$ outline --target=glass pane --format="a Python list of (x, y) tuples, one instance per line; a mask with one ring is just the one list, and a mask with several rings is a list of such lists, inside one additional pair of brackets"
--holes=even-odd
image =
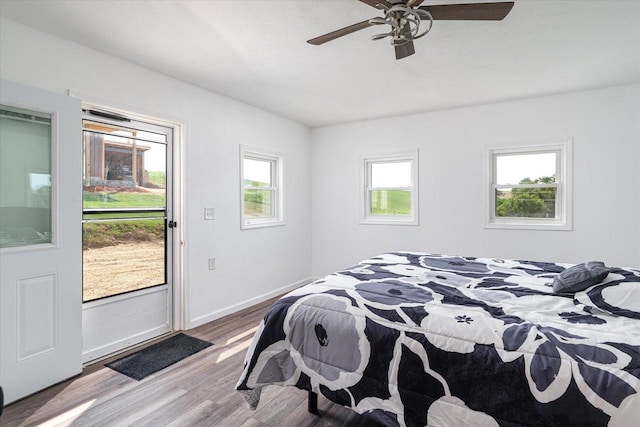
[(411, 176), (411, 162), (407, 161), (403, 161), (401, 162), (379, 162), (371, 163), (371, 187), (377, 188), (394, 187), (411, 187), (412, 183)]
[(402, 190), (373, 190), (370, 192), (371, 202), (371, 215), (393, 215), (398, 216), (407, 215), (411, 215), (411, 192)]
[(272, 179), (272, 170), (274, 166), (274, 162), (269, 160), (261, 160), (249, 158), (244, 158), (243, 161), (244, 185), (258, 187), (269, 187), (273, 186)]
[(16, 108), (0, 106), (0, 248), (18, 247), (52, 242), (51, 225), (51, 196), (52, 192), (51, 169), (51, 115)]
[(555, 178), (557, 173), (556, 168), (556, 159), (557, 153), (550, 153), (521, 154), (511, 155), (496, 155), (496, 184), (501, 185), (507, 185), (556, 182)]
[(550, 187), (548, 188), (506, 188), (496, 189), (495, 194), (496, 217), (514, 217), (537, 218), (545, 218), (554, 219), (556, 216), (556, 198), (557, 188)]
[(84, 302), (165, 283), (165, 220), (162, 218), (145, 220), (121, 220), (98, 222), (83, 223), (83, 298)]
[(114, 135), (84, 131), (83, 187), (83, 209), (158, 208), (165, 208), (166, 168), (166, 145)]
[(246, 218), (261, 218), (274, 217), (275, 215), (273, 203), (274, 197), (274, 191), (272, 190), (246, 189), (244, 193), (244, 213)]

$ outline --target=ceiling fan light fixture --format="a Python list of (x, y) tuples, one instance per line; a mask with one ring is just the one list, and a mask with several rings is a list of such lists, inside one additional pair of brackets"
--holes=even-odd
[[(428, 11), (421, 9), (415, 9), (401, 4), (397, 4), (385, 10), (385, 18), (377, 17), (369, 20), (369, 24), (374, 25), (382, 25), (386, 24), (392, 26), (392, 31), (388, 33), (377, 34), (372, 36), (372, 40), (379, 40), (387, 37), (391, 37), (391, 44), (394, 46), (400, 46), (422, 37), (430, 31), (433, 23), (433, 18)], [(428, 21), (428, 26), (420, 33), (420, 23)]]

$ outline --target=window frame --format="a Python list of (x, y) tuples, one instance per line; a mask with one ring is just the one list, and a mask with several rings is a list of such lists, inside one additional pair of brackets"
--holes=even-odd
[[(483, 159), (484, 177), (484, 195), (483, 199), (484, 209), (484, 228), (504, 229), (539, 230), (572, 230), (572, 181), (573, 143), (572, 138), (563, 138), (530, 145), (518, 145), (485, 147)], [(509, 217), (499, 217), (495, 215), (496, 204), (495, 192), (501, 188), (556, 188), (555, 218)], [(508, 155), (530, 155), (556, 152), (556, 182), (548, 184), (523, 184), (503, 185), (497, 184), (497, 157)]]
[[(284, 191), (283, 186), (284, 178), (284, 157), (282, 154), (258, 148), (240, 145), (240, 204), (241, 230), (285, 225), (284, 224)], [(274, 215), (267, 217), (252, 218), (245, 215), (245, 191), (251, 189), (267, 190), (273, 193), (272, 207)], [(267, 187), (261, 187), (245, 185), (244, 170), (244, 161), (246, 158), (254, 160), (263, 161), (272, 163), (271, 174), (271, 186)]]
[[(361, 166), (360, 177), (361, 175), (361, 186), (362, 192), (360, 212), (360, 223), (370, 225), (419, 225), (418, 200), (419, 189), (418, 182), (419, 171), (418, 167), (419, 163), (419, 153), (416, 149), (415, 151), (395, 154), (370, 156), (363, 157), (360, 162)], [(411, 200), (411, 215), (371, 215), (371, 194), (372, 190), (385, 190), (389, 191), (398, 190), (410, 192)], [(372, 181), (372, 170), (371, 165), (377, 163), (400, 163), (408, 161), (411, 165), (411, 187), (374, 187), (371, 185)]]

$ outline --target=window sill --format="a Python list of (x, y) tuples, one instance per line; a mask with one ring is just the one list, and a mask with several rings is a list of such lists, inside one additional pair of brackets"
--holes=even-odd
[(415, 226), (419, 225), (418, 220), (413, 218), (401, 219), (379, 218), (365, 218), (360, 220), (360, 225), (390, 225), (411, 226)]
[(521, 221), (513, 220), (515, 221), (503, 222), (489, 222), (484, 224), (483, 228), (488, 229), (501, 229), (524, 230), (537, 230), (560, 231), (572, 231), (572, 224), (564, 222), (550, 222), (528, 221), (525, 220)]
[(286, 224), (283, 220), (272, 220), (270, 221), (259, 221), (247, 223), (243, 222), (241, 225), (241, 229), (244, 230), (272, 227), (283, 226)]

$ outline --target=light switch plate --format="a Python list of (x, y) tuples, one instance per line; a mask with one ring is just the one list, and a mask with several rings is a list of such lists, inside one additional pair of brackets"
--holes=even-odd
[(205, 208), (205, 220), (215, 220), (215, 209), (213, 208)]

